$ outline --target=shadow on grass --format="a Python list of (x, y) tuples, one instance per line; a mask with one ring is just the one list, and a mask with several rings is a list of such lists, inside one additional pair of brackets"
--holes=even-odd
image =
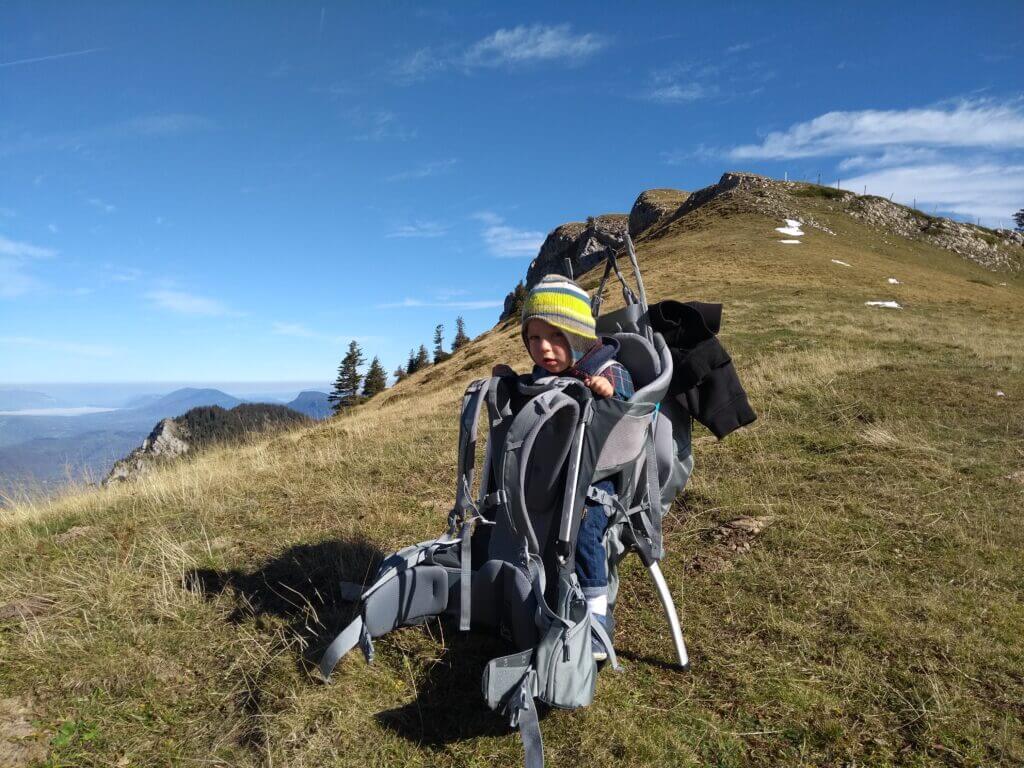
[[(310, 676), (328, 644), (355, 616), (357, 604), (343, 595), (341, 582), (366, 583), (376, 571), (384, 554), (367, 540), (333, 540), (290, 547), (249, 572), (238, 569), (221, 570), (205, 568), (194, 569), (186, 574), (185, 585), (209, 598), (228, 593), (235, 601), (227, 620), (234, 623), (256, 621), (258, 625), (268, 617), (284, 620), (300, 651), (298, 663)], [(381, 726), (409, 741), (434, 747), (481, 736), (512, 733), (504, 717), (488, 710), (480, 690), (484, 668), (491, 659), (512, 652), (508, 643), (483, 630), (461, 633), (454, 622), (432, 620), (425, 629), (443, 641), (435, 659), (410, 659), (417, 667), (415, 674), (416, 699), (406, 704), (374, 715)], [(247, 680), (241, 708), (248, 713), (259, 709), (260, 681)], [(242, 742), (258, 750), (263, 738), (258, 728), (244, 737)], [(388, 663), (389, 649), (379, 646), (380, 663)]]
[(227, 620), (233, 623), (272, 617), (284, 620), (291, 635), (298, 639), (302, 665), (316, 664), (333, 635), (347, 624), (355, 614), (356, 603), (342, 595), (342, 582), (364, 583), (372, 577), (383, 557), (383, 552), (367, 540), (356, 539), (350, 541), (334, 540), (292, 546), (266, 561), (250, 573), (237, 569), (222, 570), (203, 568), (192, 569), (185, 575), (185, 586), (210, 598), (228, 592), (236, 603)]
[[(404, 705), (374, 715), (378, 724), (399, 736), (417, 744), (436, 748), (455, 742), (485, 736), (498, 736), (512, 733), (505, 717), (488, 709), (481, 692), (481, 680), (485, 666), (493, 658), (513, 652), (511, 647), (497, 636), (482, 630), (459, 632), (454, 621), (432, 621), (428, 627), (435, 637), (443, 633), (444, 646), (437, 660), (431, 659), (415, 680), (416, 699)], [(542, 706), (539, 713), (543, 719), (546, 710)]]

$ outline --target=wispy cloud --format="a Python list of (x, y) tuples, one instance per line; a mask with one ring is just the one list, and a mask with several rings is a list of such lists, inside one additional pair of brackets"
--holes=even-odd
[(92, 48), (80, 50), (53, 54), (36, 57), (10, 61), (6, 62), (0, 62), (0, 68), (5, 68), (41, 62), (57, 60), (66, 58), (82, 56), (102, 51), (104, 48)]
[(86, 202), (105, 213), (112, 213), (117, 210), (116, 206), (96, 197), (89, 197)]
[(642, 97), (648, 100), (665, 104), (678, 104), (691, 102), (716, 96), (719, 92), (718, 77), (721, 69), (716, 65), (702, 64), (678, 64), (651, 72), (651, 85), (642, 93)]
[(417, 137), (417, 130), (405, 128), (400, 122), (396, 114), (388, 110), (376, 111), (367, 111), (360, 109), (349, 110), (349, 118), (356, 129), (357, 133), (350, 138), (356, 141), (377, 142), (386, 140), (401, 141), (408, 141)]
[(515, 65), (529, 62), (562, 60), (577, 61), (590, 57), (607, 46), (608, 42), (604, 36), (593, 33), (574, 34), (569, 24), (550, 26), (536, 24), (529, 26), (519, 26), (509, 29), (500, 29), (470, 46), (462, 57), (462, 63), (468, 67), (495, 67)]
[(387, 238), (435, 238), (444, 236), (449, 230), (448, 226), (438, 222), (427, 220), (418, 220), (411, 224), (400, 225), (386, 235)]
[(135, 117), (122, 124), (123, 129), (130, 133), (145, 136), (171, 136), (202, 131), (212, 129), (215, 125), (214, 121), (198, 115), (182, 113), (169, 113)]
[[(24, 133), (11, 137), (0, 136), (0, 156), (39, 151), (53, 152), (58, 151), (77, 151), (93, 145), (118, 142), (128, 137), (166, 138), (209, 129), (215, 126), (214, 122), (202, 116), (178, 113), (144, 115), (119, 122), (69, 132), (45, 134)], [(42, 183), (44, 176), (40, 174), (35, 181), (37, 186)]]
[(38, 246), (22, 241), (15, 241), (0, 235), (0, 255), (17, 258), (32, 259), (42, 259), (54, 257), (58, 252), (49, 248)]
[(109, 346), (102, 345), (62, 341), (26, 336), (0, 336), (0, 345), (33, 348), (46, 350), (75, 355), (91, 357), (109, 357), (115, 355), (117, 350)]
[(0, 298), (6, 299), (15, 298), (38, 289), (42, 287), (42, 283), (26, 271), (26, 266), (21, 260), (0, 256)]
[(347, 343), (352, 340), (363, 342), (378, 342), (386, 341), (387, 337), (376, 335), (338, 334), (330, 334), (312, 330), (302, 323), (292, 322), (273, 322), (271, 331), (273, 334), (287, 337), (311, 339), (325, 342), (333, 345)]
[(594, 33), (574, 33), (569, 24), (548, 25), (534, 24), (500, 29), (466, 47), (448, 46), (442, 49), (426, 47), (417, 50), (394, 64), (392, 73), (401, 82), (415, 82), (448, 70), (468, 72), (479, 69), (509, 68), (538, 63), (550, 62), (579, 63), (608, 47), (610, 40), (605, 36)]
[(53, 258), (58, 254), (56, 250), (21, 241), (15, 241), (0, 234), (0, 298), (8, 299), (17, 297), (42, 288), (42, 283), (29, 272), (29, 261)]
[(919, 208), (934, 208), (941, 212), (982, 219), (986, 225), (1010, 226), (1011, 214), (1020, 208), (1024, 195), (1024, 164), (1011, 165), (969, 161), (965, 162), (944, 162), (883, 169), (842, 180), (842, 187), (860, 192), (865, 186), (870, 193), (892, 197), (907, 204), (915, 199)]
[(787, 130), (770, 132), (760, 144), (741, 145), (730, 150), (727, 155), (733, 159), (780, 159), (835, 155), (902, 145), (941, 147), (1024, 148), (1024, 114), (1019, 103), (996, 103), (988, 101), (961, 101), (951, 106), (892, 110), (835, 111), (823, 114), (809, 121), (793, 124)]
[(426, 162), (421, 164), (413, 169), (397, 173), (387, 177), (386, 180), (392, 182), (421, 179), (439, 175), (449, 172), (458, 162), (458, 158), (447, 158), (444, 159)]
[(519, 229), (508, 225), (500, 215), (489, 211), (484, 211), (476, 214), (472, 217), (484, 224), (481, 234), (488, 251), (491, 255), (500, 258), (531, 258), (537, 255), (539, 249), (545, 238), (545, 234), (537, 231)]
[(878, 168), (913, 163), (931, 162), (939, 158), (939, 152), (932, 148), (918, 147), (892, 147), (884, 150), (880, 155), (856, 155), (843, 159), (838, 165), (838, 169), (844, 171), (868, 167)]
[(727, 54), (735, 54), (747, 50), (751, 49), (754, 45), (750, 42), (741, 42), (736, 44), (729, 46), (725, 49)]
[(234, 311), (218, 300), (177, 290), (163, 289), (147, 292), (145, 296), (159, 307), (180, 314), (196, 316), (237, 316), (242, 313)]
[(504, 306), (503, 300), (454, 301), (450, 300), (425, 300), (410, 298), (406, 298), (398, 302), (378, 304), (377, 309), (408, 308), (443, 308), (469, 310), (491, 309)]

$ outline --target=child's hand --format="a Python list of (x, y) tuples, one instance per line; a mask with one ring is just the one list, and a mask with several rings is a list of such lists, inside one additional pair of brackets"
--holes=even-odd
[(595, 376), (591, 377), (586, 377), (583, 382), (597, 397), (608, 397), (612, 395), (614, 391), (612, 383), (604, 376)]
[(492, 369), (492, 376), (507, 376), (516, 375), (515, 371), (509, 366), (505, 364), (497, 364)]

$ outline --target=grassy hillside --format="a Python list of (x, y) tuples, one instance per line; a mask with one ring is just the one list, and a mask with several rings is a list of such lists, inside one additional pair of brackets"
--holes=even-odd
[[(876, 232), (829, 208), (828, 198), (804, 197), (793, 204), (837, 234), (809, 228), (800, 246), (779, 244), (778, 221), (712, 202), (638, 245), (651, 300), (674, 297), (725, 302), (723, 334), (760, 418), (755, 425), (720, 442), (698, 431), (694, 479), (667, 519), (665, 573), (676, 596), (694, 663), (688, 674), (671, 669), (672, 647), (651, 586), (635, 558), (626, 567), (618, 617), (624, 673), (602, 672), (595, 704), (577, 712), (550, 712), (542, 723), (549, 765), (1019, 765), (1024, 763), (1024, 315), (1024, 283), (984, 271), (948, 252)], [(453, 496), (457, 404), (464, 386), (500, 360), (525, 364), (516, 325), (505, 323), (346, 417), (231, 450), (215, 450), (123, 487), (0, 512), (0, 765), (516, 766), (522, 746), (480, 699), (478, 678), (485, 660), (502, 652), (500, 641), (438, 625), (403, 630), (379, 641), (372, 667), (355, 654), (343, 662), (329, 687), (314, 682), (306, 663), (352, 613), (337, 597), (337, 578), (361, 579), (382, 552), (438, 534)], [(720, 525), (741, 514), (773, 523), (758, 537), (728, 534)], [(903, 310), (869, 309), (864, 301), (896, 298)]]

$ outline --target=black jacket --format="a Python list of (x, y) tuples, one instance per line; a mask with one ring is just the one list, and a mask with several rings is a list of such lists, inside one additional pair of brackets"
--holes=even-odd
[(671, 353), (674, 371), (668, 392), (696, 419), (720, 439), (738, 428), (752, 423), (756, 418), (728, 353), (716, 337), (721, 321), (722, 305), (668, 300), (650, 306), (649, 316), (652, 329), (662, 334)]

